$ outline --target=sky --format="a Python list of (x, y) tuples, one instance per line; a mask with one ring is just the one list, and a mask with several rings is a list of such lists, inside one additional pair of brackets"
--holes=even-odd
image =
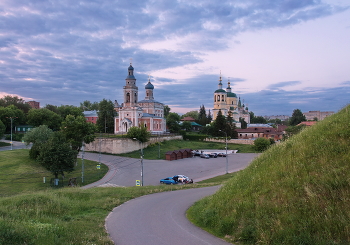
[(78, 1), (64, 0), (0, 0), (0, 98), (6, 95), (19, 96), (27, 101), (34, 100), (40, 102), (41, 107), (48, 105), (79, 105), (84, 101), (98, 102), (104, 99), (123, 103), (123, 89), (129, 66), (132, 61), (141, 101), (145, 96), (144, 88), (149, 78), (154, 86), (154, 99), (171, 107), (171, 112), (184, 113), (199, 109), (202, 104), (208, 110), (213, 108), (213, 93), (218, 87), (218, 81), (221, 73), (223, 88), (230, 81), (232, 90), (255, 115), (292, 115), (294, 108), (304, 112), (313, 111), (338, 111), (350, 103), (350, 2), (346, 0), (191, 0), (82, 0)]

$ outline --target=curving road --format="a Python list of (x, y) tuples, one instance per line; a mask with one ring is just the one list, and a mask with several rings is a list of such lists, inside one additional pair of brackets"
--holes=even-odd
[(226, 245), (231, 244), (212, 235), (195, 226), (187, 220), (185, 213), (188, 208), (196, 201), (206, 196), (213, 194), (219, 187), (216, 186), (212, 187), (200, 188), (158, 193), (140, 197), (127, 202), (124, 204), (113, 209), (113, 210), (106, 219), (106, 228), (115, 244), (120, 245), (136, 245), (140, 244), (145, 245), (183, 244), (210, 245)]

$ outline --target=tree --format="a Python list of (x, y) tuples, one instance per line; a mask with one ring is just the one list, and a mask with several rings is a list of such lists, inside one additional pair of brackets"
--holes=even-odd
[(117, 114), (115, 110), (114, 109), (114, 105), (112, 101), (110, 100), (103, 99), (99, 104), (98, 118), (96, 124), (99, 132), (108, 133), (114, 133), (114, 118)]
[(209, 108), (207, 119), (207, 124), (211, 123), (212, 119), (213, 119), (211, 113), (210, 109)]
[(304, 114), (302, 113), (300, 109), (295, 109), (293, 112), (292, 116), (289, 120), (289, 125), (291, 126), (295, 126), (300, 123), (307, 120), (306, 119), (306, 118)]
[(183, 130), (187, 131), (191, 131), (192, 127), (192, 126), (191, 122), (187, 121), (183, 121), (181, 127)]
[(190, 117), (191, 117), (196, 120), (198, 119), (198, 115), (199, 115), (198, 111), (191, 111), (189, 112), (188, 112), (181, 116), (181, 118)]
[(49, 109), (51, 111), (57, 113), (55, 114), (59, 114), (58, 107), (54, 105), (48, 104), (43, 108)]
[(91, 103), (90, 101), (86, 100), (84, 102), (80, 103), (80, 108), (84, 111), (97, 111), (99, 108), (99, 104), (100, 103), (96, 102)]
[(241, 127), (242, 129), (246, 129), (247, 127), (247, 122), (245, 122), (245, 119), (241, 117), (239, 119), (240, 124), (241, 122)]
[(5, 126), (1, 120), (0, 121), (0, 140), (2, 138), (5, 132), (6, 127)]
[(167, 118), (168, 114), (169, 115), (171, 108), (167, 105), (165, 105), (164, 108), (164, 118)]
[(62, 119), (59, 115), (45, 108), (41, 108), (43, 109), (31, 109), (28, 114), (27, 119), (28, 117), (27, 123), (35, 127), (39, 127), (41, 125), (46, 125), (50, 128), (55, 131), (59, 130)]
[(43, 166), (55, 176), (56, 179), (60, 173), (63, 177), (65, 172), (70, 172), (74, 170), (74, 165), (76, 158), (77, 152), (71, 148), (70, 144), (66, 141), (64, 136), (62, 132), (54, 132), (47, 142), (42, 146), (38, 159), (39, 163)]
[(208, 123), (208, 119), (206, 114), (206, 110), (203, 104), (201, 107), (200, 105), (200, 107), (197, 123), (203, 126), (204, 126)]
[(8, 133), (11, 129), (11, 117), (12, 119), (12, 126), (14, 127), (21, 124), (25, 123), (25, 121), (26, 121), (24, 112), (15, 106), (14, 105), (10, 105), (6, 107), (0, 107), (0, 119), (4, 124), (6, 128), (6, 130)]
[(76, 117), (79, 116), (84, 116), (83, 112), (81, 108), (70, 105), (62, 105), (58, 107), (57, 106), (58, 113), (62, 118), (63, 121), (68, 115), (72, 115)]
[(228, 137), (234, 138), (236, 139), (238, 138), (238, 134), (236, 130), (234, 129), (236, 129), (236, 125), (235, 124), (232, 116), (232, 112), (230, 111), (229, 110), (228, 115), (226, 119), (226, 127), (225, 131), (226, 131)]
[(68, 115), (62, 123), (61, 130), (66, 138), (67, 142), (71, 144), (72, 149), (76, 151), (77, 152), (79, 152), (82, 146), (83, 142), (88, 144), (94, 141), (95, 137), (94, 133), (95, 133), (96, 129), (95, 125), (86, 121), (85, 117), (81, 116), (76, 117), (72, 115)]
[(23, 138), (23, 140), (28, 146), (30, 143), (34, 143), (33, 144), (29, 152), (29, 154), (30, 158), (35, 159), (37, 158), (40, 153), (42, 145), (44, 145), (49, 139), (53, 133), (53, 130), (47, 127), (49, 126), (45, 125), (42, 125), (40, 126), (35, 128), (26, 133)]
[(7, 107), (11, 105), (13, 105), (17, 107), (17, 108), (21, 110), (25, 113), (27, 113), (31, 108), (32, 107), (23, 100), (23, 99), (16, 96), (12, 96), (8, 95), (0, 99), (0, 106)]
[(266, 150), (270, 145), (271, 144), (269, 139), (263, 138), (257, 138), (254, 142), (254, 148), (256, 151), (260, 151), (261, 152)]
[(290, 137), (299, 133), (304, 129), (306, 128), (306, 125), (299, 125), (297, 126), (288, 126), (285, 130), (287, 135), (285, 136)]
[(219, 111), (213, 125), (214, 129), (213, 132), (213, 136), (222, 136), (222, 133), (219, 131), (225, 131), (226, 127), (226, 119), (224, 115), (223, 117), (221, 110), (219, 110)]
[(137, 127), (133, 126), (134, 127), (130, 127), (127, 133), (127, 137), (131, 139), (136, 139), (143, 143), (149, 141), (151, 134), (150, 136), (150, 132), (148, 132), (146, 127), (142, 126), (141, 127)]
[(168, 128), (171, 133), (178, 133), (180, 129), (179, 120), (180, 122), (180, 116), (176, 113), (169, 113), (167, 117), (166, 122)]

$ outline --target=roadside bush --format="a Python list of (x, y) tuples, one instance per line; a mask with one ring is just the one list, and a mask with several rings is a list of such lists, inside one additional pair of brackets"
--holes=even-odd
[(196, 141), (203, 141), (209, 136), (207, 135), (193, 135), (185, 134), (187, 135), (183, 135), (183, 139), (185, 140)]
[(269, 139), (263, 138), (259, 138), (254, 141), (254, 148), (256, 151), (260, 151), (261, 152), (266, 150), (270, 145), (271, 144)]
[[(15, 141), (21, 141), (24, 135), (25, 134), (12, 134), (12, 140)], [(11, 135), (9, 134), (10, 135), (6, 135), (5, 139), (7, 140), (11, 140)]]

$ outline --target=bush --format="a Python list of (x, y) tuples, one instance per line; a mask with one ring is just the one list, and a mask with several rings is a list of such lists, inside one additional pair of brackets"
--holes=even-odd
[(263, 138), (259, 138), (254, 141), (254, 148), (256, 151), (260, 151), (261, 152), (266, 150), (270, 145), (271, 144), (269, 139)]
[[(12, 134), (12, 140), (15, 141), (21, 141), (24, 135), (25, 134)], [(5, 138), (7, 140), (11, 140), (11, 135), (9, 134), (10, 135), (6, 135)]]
[(196, 141), (203, 141), (209, 136), (207, 135), (191, 135), (185, 134), (187, 135), (183, 135), (183, 139), (185, 140)]

